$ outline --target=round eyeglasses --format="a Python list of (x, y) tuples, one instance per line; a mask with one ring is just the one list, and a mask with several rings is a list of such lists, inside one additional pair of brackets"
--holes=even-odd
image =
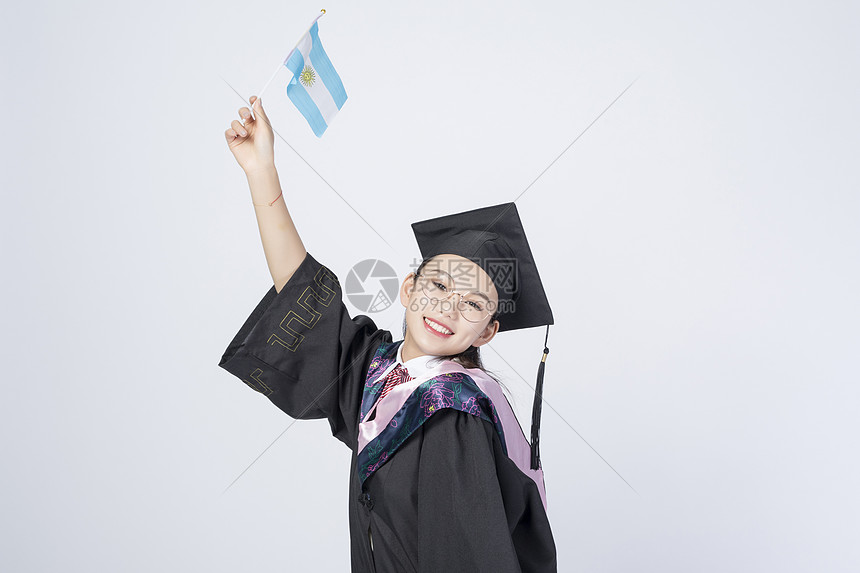
[(433, 304), (444, 303), (454, 294), (459, 295), (457, 307), (462, 317), (471, 322), (479, 322), (493, 314), (490, 310), (493, 306), (490, 300), (482, 294), (471, 292), (462, 292), (451, 288), (450, 281), (447, 277), (434, 275), (430, 276), (423, 274), (416, 275), (423, 292)]

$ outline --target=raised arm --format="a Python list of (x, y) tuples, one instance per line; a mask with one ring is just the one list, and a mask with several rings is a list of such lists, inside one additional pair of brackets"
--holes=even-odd
[(303, 261), (307, 253), (287, 208), (275, 164), (273, 149), (274, 143), (273, 130), (259, 98), (252, 95), (250, 99), (256, 119), (252, 119), (248, 107), (239, 108), (239, 116), (245, 121), (233, 120), (225, 135), (229, 148), (246, 175), (251, 193), (265, 256), (276, 291), (280, 291)]

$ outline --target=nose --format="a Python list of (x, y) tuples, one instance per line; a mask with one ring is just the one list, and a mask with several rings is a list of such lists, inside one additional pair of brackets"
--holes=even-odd
[(449, 317), (454, 318), (459, 311), (458, 309), (460, 298), (455, 299), (452, 295), (463, 296), (455, 291), (451, 291), (445, 298), (440, 298), (438, 302), (438, 306), (437, 310), (443, 315)]

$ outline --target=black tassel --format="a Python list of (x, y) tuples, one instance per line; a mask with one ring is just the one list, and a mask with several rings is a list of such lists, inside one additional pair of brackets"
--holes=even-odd
[(547, 330), (542, 359), (538, 369), (535, 390), (535, 396), (532, 414), (531, 441), (531, 469), (535, 470), (540, 468), (539, 443), (540, 417), (541, 417), (543, 385), (545, 365), (549, 350), (547, 345), (548, 341), (549, 325), (547, 325)]

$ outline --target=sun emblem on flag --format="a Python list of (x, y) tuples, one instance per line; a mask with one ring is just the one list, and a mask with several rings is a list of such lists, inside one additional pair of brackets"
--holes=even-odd
[(305, 87), (309, 87), (313, 85), (315, 81), (316, 77), (315, 70), (307, 64), (304, 68), (300, 74), (300, 80)]

